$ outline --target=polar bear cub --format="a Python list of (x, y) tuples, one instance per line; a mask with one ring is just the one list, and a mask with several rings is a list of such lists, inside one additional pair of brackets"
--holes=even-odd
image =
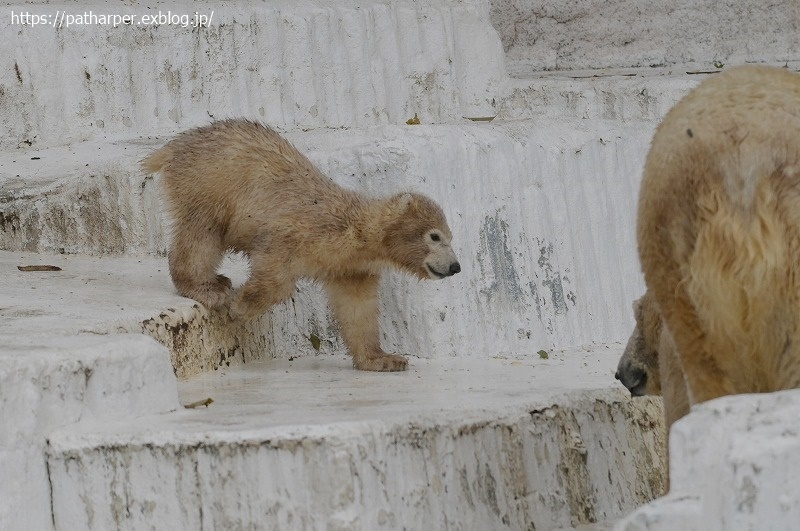
[[(407, 369), (406, 357), (386, 353), (380, 348), (378, 318), (378, 289), (381, 270), (390, 265), (423, 279), (444, 279), (462, 270), (451, 245), (452, 235), (442, 209), (432, 199), (416, 193), (401, 193), (376, 200), (341, 187), (324, 175), (301, 153), (273, 130), (257, 122), (233, 118), (183, 132), (143, 160), (142, 167), (148, 173), (161, 172), (168, 209), (173, 220), (173, 235), (168, 251), (169, 270), (178, 292), (211, 308), (229, 306), (233, 318), (251, 319), (292, 295), (297, 279), (307, 277), (323, 283), (356, 369), (376, 371), (395, 371)], [(241, 288), (233, 292), (230, 280), (216, 272), (224, 253), (229, 250), (245, 253), (251, 260), (251, 275)]]

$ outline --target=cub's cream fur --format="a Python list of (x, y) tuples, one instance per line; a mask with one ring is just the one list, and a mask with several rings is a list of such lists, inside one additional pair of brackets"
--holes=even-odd
[(670, 426), (675, 421), (689, 412), (689, 404), (684, 377), (671, 335), (663, 323), (663, 319), (651, 292), (648, 292), (634, 303), (634, 313), (636, 325), (618, 365), (616, 376), (630, 391), (633, 396), (654, 395), (663, 395), (664, 401), (666, 426)]
[[(628, 349), (620, 362), (620, 378), (634, 384), (639, 380), (628, 368), (637, 365), (660, 380), (669, 425), (687, 412), (690, 405), (733, 393), (767, 392), (800, 387), (800, 76), (783, 69), (760, 66), (732, 68), (701, 83), (669, 112), (656, 132), (646, 163), (638, 213), (638, 236), (639, 252), (648, 292), (642, 304), (652, 314), (651, 321), (663, 319), (662, 332), (654, 333), (658, 325), (644, 325), (639, 317), (632, 341), (640, 346)], [(641, 392), (658, 392), (655, 385)], [(637, 334), (645, 340), (638, 344)]]
[[(168, 254), (170, 273), (179, 293), (211, 307), (229, 306), (232, 317), (250, 319), (290, 296), (299, 277), (310, 277), (324, 284), (356, 369), (383, 371), (405, 370), (407, 358), (385, 353), (380, 347), (378, 321), (378, 277), (385, 266), (395, 266), (422, 279), (445, 278), (461, 271), (450, 244), (452, 236), (441, 208), (432, 200), (417, 193), (402, 193), (382, 199), (372, 199), (341, 187), (322, 174), (305, 156), (270, 128), (248, 120), (225, 120), (182, 133), (142, 162), (145, 172), (160, 172), (174, 231)], [(251, 276), (240, 289), (233, 293), (229, 279), (215, 273), (226, 250), (241, 251), (251, 259)]]

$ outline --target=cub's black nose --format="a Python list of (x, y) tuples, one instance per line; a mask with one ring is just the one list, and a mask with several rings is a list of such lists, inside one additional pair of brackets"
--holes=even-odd
[(452, 275), (459, 273), (461, 270), (460, 264), (457, 262), (455, 262), (450, 265), (449, 270), (449, 274)]
[(646, 371), (638, 367), (634, 367), (627, 363), (621, 366), (616, 372), (615, 377), (630, 391), (632, 396), (644, 396), (647, 385), (648, 375)]

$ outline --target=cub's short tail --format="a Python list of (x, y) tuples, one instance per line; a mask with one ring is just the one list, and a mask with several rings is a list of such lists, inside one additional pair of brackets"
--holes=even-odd
[(165, 146), (155, 151), (142, 160), (140, 164), (142, 169), (146, 173), (155, 173), (161, 171), (170, 157), (170, 150)]

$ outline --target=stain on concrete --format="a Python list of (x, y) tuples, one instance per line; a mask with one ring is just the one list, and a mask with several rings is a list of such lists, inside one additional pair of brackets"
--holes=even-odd
[(472, 498), (471, 491), (469, 484), (467, 470), (463, 467), (459, 469), (459, 478), (460, 488), (468, 507), (471, 509), (475, 509), (475, 503)]
[(601, 116), (605, 119), (613, 120), (618, 118), (618, 110), (616, 93), (612, 91), (600, 91), (600, 98), (602, 102), (602, 109)]
[(10, 232), (12, 235), (17, 233), (20, 229), (20, 224), (19, 213), (13, 209), (2, 211), (0, 211), (0, 232)]
[(497, 498), (497, 483), (494, 477), (489, 463), (484, 463), (484, 469), (481, 475), (482, 482), (481, 487), (482, 492), (485, 502), (495, 515), (500, 516), (500, 510)]
[(158, 316), (141, 322), (141, 332), (151, 336), (170, 350), (173, 369), (177, 377), (183, 378), (220, 368), (264, 358), (271, 349), (271, 340), (265, 333), (267, 322), (270, 318), (268, 314), (254, 321), (247, 323), (232, 321), (225, 312), (207, 310), (198, 303), (188, 308), (170, 309), (163, 312)]
[(659, 116), (658, 109), (658, 98), (654, 96), (645, 88), (637, 93), (636, 100), (639, 107), (639, 111), (644, 119), (651, 118), (656, 118)]
[[(559, 271), (555, 270), (551, 262), (554, 249), (552, 242), (544, 245), (540, 241), (539, 258), (537, 262), (544, 275), (543, 285), (549, 289), (553, 310), (556, 315), (562, 315), (567, 313), (568, 309), (565, 300), (564, 288), (561, 275)], [(572, 294), (573, 300), (576, 296)]]
[(39, 309), (16, 309), (0, 308), (0, 315), (7, 318), (11, 319), (28, 318), (47, 315), (54, 315), (54, 313), (49, 313)]
[(181, 71), (177, 68), (173, 69), (172, 65), (167, 61), (164, 62), (164, 81), (168, 90), (174, 95), (179, 95), (182, 83)]
[(508, 237), (508, 225), (500, 216), (499, 209), (494, 216), (488, 216), (484, 219), (480, 236), (480, 245), (477, 258), (483, 278), (491, 279), (491, 284), (480, 291), (490, 302), (504, 304), (517, 311), (525, 311), (525, 294), (522, 288), (514, 263), (513, 254), (509, 246)]
[[(592, 406), (584, 410), (556, 406), (531, 412), (534, 424), (542, 430), (549, 429), (546, 436), (559, 454), (558, 473), (565, 490), (558, 496), (565, 496), (573, 526), (597, 523), (608, 518), (608, 514), (597, 496), (597, 486), (591, 487), (596, 477), (590, 471), (597, 473), (597, 460), (601, 453), (607, 453), (603, 467), (607, 469), (606, 477), (609, 485), (617, 484), (621, 476), (629, 478), (627, 487), (638, 500), (652, 499), (663, 494), (666, 484), (666, 432), (663, 422), (663, 411), (660, 398), (649, 398), (643, 401), (631, 401), (626, 399), (605, 401), (595, 400)], [(621, 425), (629, 445), (642, 449), (634, 454), (622, 451), (622, 456), (608, 450), (619, 450), (620, 432), (599, 427), (617, 425)]]
[(568, 300), (572, 303), (573, 307), (577, 305), (577, 297), (574, 293), (574, 292), (571, 291), (567, 293), (566, 298)]
[(535, 280), (531, 280), (528, 284), (532, 298), (536, 307), (537, 317), (540, 322), (542, 321), (542, 305), (540, 301), (537, 284)]
[(437, 77), (436, 72), (430, 72), (423, 74), (415, 74), (410, 77), (414, 80), (414, 84), (420, 87), (424, 91), (432, 91), (436, 89), (437, 81)]
[(737, 493), (737, 510), (744, 513), (753, 514), (759, 493), (756, 484), (750, 475), (746, 475), (742, 478), (741, 483), (740, 492)]

